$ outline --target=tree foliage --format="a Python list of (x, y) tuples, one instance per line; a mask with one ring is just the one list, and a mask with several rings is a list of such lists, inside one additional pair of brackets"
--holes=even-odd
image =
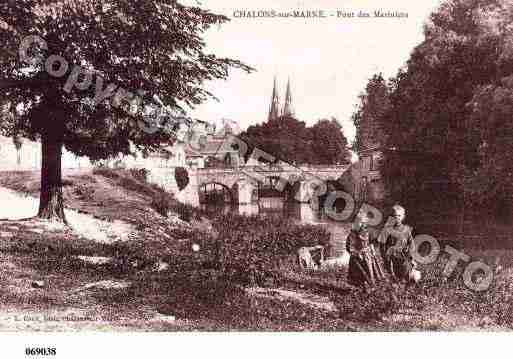
[(425, 184), (446, 182), (446, 196), (453, 195), (468, 204), (487, 203), (491, 205), (505, 199), (511, 200), (513, 193), (510, 175), (513, 171), (513, 160), (508, 142), (512, 135), (510, 123), (513, 116), (512, 78), (513, 72), (513, 4), (506, 0), (447, 0), (430, 17), (424, 28), (425, 40), (414, 49), (406, 65), (390, 83), (390, 107), (382, 117), (384, 146), (387, 150), (383, 171), (396, 199), (414, 201), (419, 198), (433, 198), (429, 194), (437, 188)]
[(202, 86), (204, 81), (216, 78), (226, 78), (230, 67), (249, 69), (239, 62), (204, 53), (205, 44), (201, 36), (210, 26), (228, 21), (225, 17), (194, 7), (186, 7), (173, 0), (140, 0), (136, 1), (120, 0), (105, 1), (65, 0), (53, 2), (30, 0), (4, 2), (0, 7), (0, 15), (3, 25), (0, 35), (4, 49), (0, 58), (2, 78), (32, 84), (11, 89), (7, 94), (16, 103), (29, 103), (31, 107), (30, 115), (18, 124), (27, 136), (38, 136), (58, 117), (63, 118), (63, 138), (65, 147), (79, 155), (87, 155), (94, 159), (129, 152), (128, 140), (139, 146), (157, 148), (162, 141), (170, 140), (167, 133), (147, 134), (137, 126), (137, 116), (127, 116), (126, 108), (116, 107), (108, 100), (94, 106), (87, 100), (95, 96), (95, 84), (84, 91), (74, 90), (71, 94), (62, 90), (68, 76), (56, 78), (49, 75), (41, 65), (31, 69), (19, 59), (18, 50), (22, 39), (31, 35), (41, 36), (47, 42), (49, 48), (44, 55), (60, 55), (69, 62), (69, 66), (80, 65), (103, 79), (103, 90), (107, 84), (112, 83), (118, 88), (122, 87), (130, 91), (144, 93), (144, 100), (151, 103), (155, 94), (166, 104), (178, 109), (199, 104), (211, 95)]
[(342, 127), (335, 118), (320, 120), (308, 129), (311, 133), (312, 140), (313, 162), (315, 164), (323, 165), (338, 164), (346, 164), (350, 162), (351, 155), (348, 149), (348, 142), (342, 131)]
[[(227, 22), (227, 18), (196, 7), (185, 6), (174, 0), (109, 0), (105, 1), (73, 0), (48, 1), (44, 0), (3, 1), (0, 5), (0, 39), (3, 49), (0, 55), (0, 81), (4, 98), (12, 103), (14, 108), (21, 103), (28, 111), (13, 123), (1, 123), (0, 132), (11, 137), (14, 133), (32, 139), (41, 139), (43, 147), (42, 195), (51, 186), (59, 197), (60, 175), (60, 156), (62, 146), (75, 154), (96, 160), (131, 152), (130, 142), (137, 149), (158, 150), (163, 143), (169, 143), (174, 140), (168, 131), (149, 133), (141, 130), (141, 123), (146, 124), (145, 108), (139, 105), (136, 112), (127, 101), (116, 101), (115, 91), (123, 89), (141, 96), (143, 103), (153, 103), (155, 95), (172, 110), (182, 111), (199, 104), (213, 95), (204, 89), (204, 81), (227, 78), (230, 67), (251, 71), (249, 67), (236, 60), (221, 58), (205, 52), (204, 34), (211, 26)], [(28, 65), (18, 56), (20, 45), (29, 36), (38, 36), (46, 42), (47, 48), (32, 45), (28, 53), (33, 56), (40, 55), (46, 60), (51, 56), (60, 56), (69, 64), (68, 71), (61, 77), (51, 76), (44, 62)], [(92, 85), (82, 89), (75, 87), (67, 92), (66, 85), (72, 76), (76, 65), (92, 74)], [(46, 63), (47, 67), (56, 72), (62, 66), (62, 62)], [(94, 102), (94, 97), (106, 90), (107, 98)], [(76, 80), (86, 82), (87, 75), (79, 74)]]
[(175, 180), (180, 191), (186, 188), (189, 183), (189, 178), (188, 171), (183, 167), (176, 167), (174, 172)]
[[(305, 123), (289, 116), (282, 116), (277, 119), (266, 122), (262, 124), (251, 126), (239, 136), (249, 144), (250, 149), (257, 148), (273, 156), (278, 160), (296, 164), (314, 164), (318, 165), (345, 164), (349, 163), (350, 157), (347, 141), (342, 131), (342, 127), (335, 118), (329, 120), (325, 119), (319, 121), (311, 127), (307, 127)], [(247, 152), (249, 157), (252, 151)]]
[(390, 90), (389, 86), (381, 74), (376, 74), (369, 81), (364, 92), (359, 97), (360, 102), (355, 112), (352, 117), (353, 122), (357, 130), (355, 140), (353, 147), (355, 151), (359, 152), (364, 149), (371, 148), (381, 145), (385, 142), (383, 127), (386, 126), (386, 116), (390, 108)]

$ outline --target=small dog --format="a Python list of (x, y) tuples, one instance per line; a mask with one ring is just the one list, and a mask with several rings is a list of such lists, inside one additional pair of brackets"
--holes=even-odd
[(311, 269), (315, 270), (319, 268), (322, 264), (324, 260), (324, 247), (319, 245), (312, 247), (303, 247), (299, 248), (297, 253), (298, 257), (299, 266), (303, 269)]

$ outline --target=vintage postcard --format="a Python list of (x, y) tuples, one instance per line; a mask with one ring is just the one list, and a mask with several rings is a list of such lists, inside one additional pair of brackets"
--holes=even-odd
[(18, 345), (19, 357), (76, 357), (52, 340), (54, 335), (74, 333), (157, 333), (196, 332), (307, 333), (299, 342), (320, 333), (508, 331), (513, 327), (512, 249), (513, 213), (513, 7), (511, 0), (263, 0), (258, 2), (229, 0), (1, 0), (0, 9), (0, 333), (51, 332), (52, 336)]

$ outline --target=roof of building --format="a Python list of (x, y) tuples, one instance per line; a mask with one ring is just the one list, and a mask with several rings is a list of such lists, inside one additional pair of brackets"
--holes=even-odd
[(221, 137), (209, 136), (206, 141), (202, 142), (197, 146), (191, 146), (190, 144), (186, 145), (185, 150), (186, 156), (193, 157), (198, 157), (216, 154), (221, 153), (232, 153), (239, 152), (235, 149), (225, 150), (227, 149), (223, 148), (223, 144), (226, 140), (226, 137)]

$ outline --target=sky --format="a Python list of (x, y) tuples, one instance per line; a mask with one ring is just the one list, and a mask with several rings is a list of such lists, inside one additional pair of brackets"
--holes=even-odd
[[(344, 133), (350, 142), (354, 139), (355, 129), (351, 121), (351, 116), (368, 80), (373, 74), (381, 72), (387, 78), (394, 76), (400, 68), (404, 66), (413, 48), (423, 40), (423, 25), (430, 13), (440, 5), (441, 0), (268, 0), (251, 1), (243, 0), (183, 0), (187, 4), (194, 4), (231, 18), (231, 22), (209, 29), (205, 36), (207, 51), (222, 57), (228, 57), (240, 60), (256, 69), (254, 73), (248, 74), (239, 70), (232, 70), (228, 79), (208, 82), (206, 86), (220, 101), (210, 100), (191, 111), (192, 116), (209, 122), (225, 118), (238, 122), (241, 129), (266, 121), (270, 103), (274, 76), (277, 77), (279, 93), (283, 102), (287, 80), (290, 76), (296, 118), (310, 125), (323, 118), (336, 117), (343, 127)], [(239, 18), (241, 11), (257, 11), (261, 10), (281, 12), (297, 10), (323, 10), (327, 18)], [(379, 10), (408, 13), (408, 18), (375, 18), (372, 12)], [(337, 11), (355, 14), (352, 18), (337, 17)], [(357, 17), (359, 11), (370, 12), (371, 18)]]

